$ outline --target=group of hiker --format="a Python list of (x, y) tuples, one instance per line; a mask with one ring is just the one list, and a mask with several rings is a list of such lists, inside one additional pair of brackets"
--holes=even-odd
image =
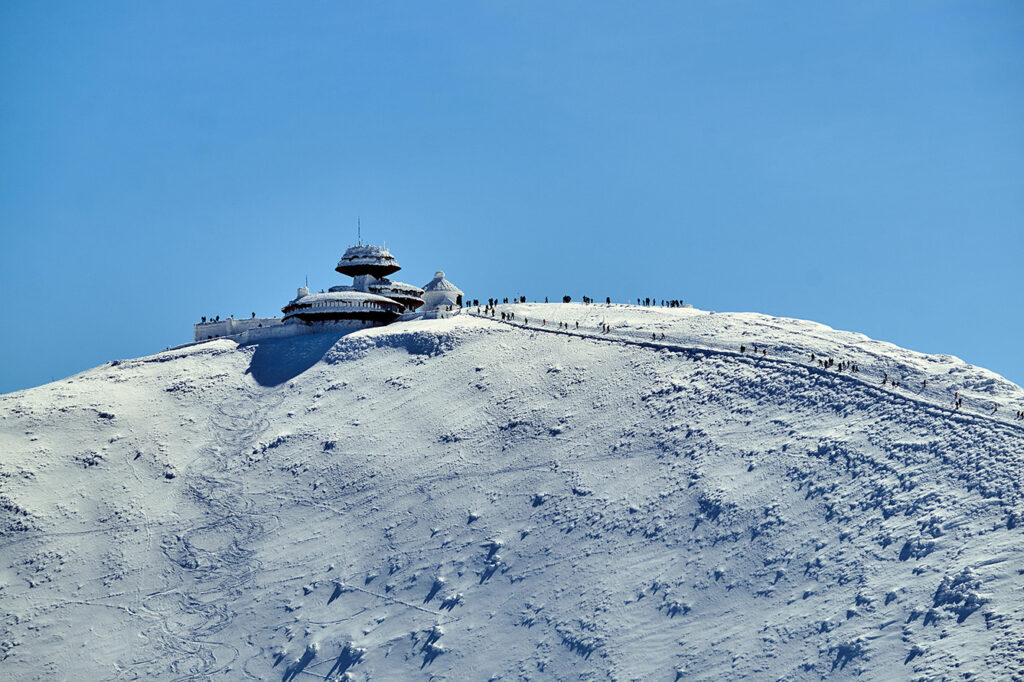
[[(659, 302), (661, 307), (668, 307), (672, 308), (683, 307), (684, 303), (681, 299), (673, 299), (669, 300), (663, 299)], [(637, 298), (637, 305), (646, 307), (659, 305), (658, 299), (649, 297), (645, 298)]]
[[(485, 305), (481, 306), (477, 306), (476, 314), (494, 318), (499, 316), (502, 321), (510, 322), (516, 319), (514, 311), (498, 311), (495, 306), (499, 304), (497, 299), (489, 299)], [(575, 321), (571, 326), (569, 322), (557, 322), (557, 328), (561, 330), (580, 330), (580, 325), (579, 321)], [(601, 322), (601, 332), (606, 334), (611, 332), (611, 325)], [(652, 340), (659, 340), (658, 332), (652, 332)], [(542, 317), (541, 326), (547, 326), (547, 319)], [(660, 340), (666, 340), (665, 332), (660, 332)], [(523, 326), (528, 325), (528, 318), (523, 318)]]
[[(500, 300), (497, 298), (489, 298), (486, 304), (486, 307), (491, 308), (500, 304), (509, 304), (510, 300), (507, 297)], [(512, 304), (522, 303), (526, 303), (526, 296), (521, 296), (511, 299)], [(474, 299), (468, 305), (479, 307), (480, 303), (478, 300)]]
[[(519, 303), (527, 303), (526, 296), (520, 296), (511, 298), (489, 298), (483, 307), (490, 308), (500, 304)], [(660, 302), (660, 307), (679, 308), (684, 307), (684, 303), (682, 299), (662, 299)], [(647, 307), (659, 305), (658, 299), (648, 297), (646, 298), (636, 298), (637, 305)], [(467, 307), (482, 307), (479, 300), (473, 299), (467, 301)], [(587, 296), (582, 296), (581, 299), (584, 304), (592, 304), (596, 303), (594, 298)], [(573, 298), (567, 294), (562, 297), (562, 303), (571, 303)], [(611, 305), (611, 297), (605, 297), (605, 303)], [(549, 303), (549, 297), (544, 297), (544, 303)]]
[[(901, 387), (902, 385), (901, 381), (897, 381), (889, 378), (887, 372), (883, 372), (882, 386), (888, 384), (895, 388)], [(926, 388), (926, 379), (924, 385)]]
[(510, 311), (498, 311), (493, 304), (489, 303), (483, 306), (483, 308), (477, 306), (476, 314), (492, 317), (496, 317), (500, 312), (500, 316), (503, 321), (512, 321), (515, 317), (514, 313)]
[(827, 358), (819, 358), (813, 351), (810, 355), (810, 362), (817, 362), (819, 368), (826, 369), (835, 367), (839, 373), (846, 371), (853, 373), (860, 371), (858, 366), (851, 361), (840, 361), (837, 366), (835, 359), (831, 357)]
[[(832, 357), (820, 357), (812, 352), (809, 359), (821, 369), (835, 368), (837, 372), (860, 373), (860, 367), (851, 360), (837, 360)], [(507, 298), (501, 301), (492, 298), (481, 308), (476, 300), (471, 303), (477, 306), (477, 313), (496, 318), (500, 312), (500, 320), (510, 322), (517, 319), (513, 311), (498, 311), (495, 306), (509, 302)], [(883, 370), (882, 385), (897, 388), (903, 388), (902, 380), (891, 379), (886, 371)], [(561, 330), (580, 329), (579, 321), (575, 321), (572, 325), (566, 322), (557, 322), (557, 328)], [(956, 390), (954, 391), (953, 410), (958, 411), (962, 408), (963, 399)], [(765, 347), (752, 344), (752, 354), (767, 357), (767, 351)], [(683, 302), (675, 299), (660, 302), (667, 307), (681, 307)], [(666, 340), (665, 332), (652, 332), (651, 341)], [(612, 326), (602, 321), (600, 328), (602, 334), (612, 333)], [(1024, 410), (1016, 410), (1015, 420), (1024, 420)], [(652, 299), (638, 299), (638, 305), (651, 305)], [(740, 344), (740, 353), (746, 354), (748, 350), (746, 344)], [(922, 379), (922, 390), (927, 389), (928, 383), (927, 379)], [(525, 297), (513, 299), (513, 303), (525, 302)], [(527, 327), (529, 323), (528, 318), (522, 318), (522, 324)], [(996, 414), (999, 406), (993, 405), (991, 414)], [(543, 318), (540, 325), (547, 327), (547, 318)], [(593, 303), (592, 299), (584, 297), (584, 303)], [(562, 301), (570, 303), (570, 297), (565, 296)]]
[[(817, 362), (819, 368), (825, 369), (836, 367), (839, 372), (846, 370), (852, 373), (859, 372), (859, 367), (851, 361), (841, 361), (837, 364), (833, 358), (819, 358), (813, 351), (810, 355), (811, 362)], [(902, 380), (891, 379), (886, 371), (883, 370), (882, 385), (897, 388), (902, 388)], [(959, 395), (959, 391), (955, 391), (952, 406), (953, 411), (958, 411), (962, 408), (963, 398)], [(1015, 416), (1015, 420), (1024, 420), (1024, 411), (1018, 409)], [(927, 379), (922, 379), (922, 390), (927, 389), (928, 383)], [(998, 410), (998, 405), (993, 405), (990, 414), (996, 414)], [(742, 353), (745, 346), (741, 346)], [(757, 349), (755, 345), (755, 354)]]
[[(501, 304), (514, 304), (527, 302), (526, 296), (518, 296), (511, 299), (507, 297), (501, 299), (497, 298), (489, 298), (484, 307), (492, 307)], [(596, 303), (594, 298), (587, 296), (582, 296), (581, 299), (583, 304), (592, 304)], [(474, 299), (467, 302), (467, 307), (480, 307), (481, 305), (479, 300)], [(562, 303), (572, 303), (572, 297), (568, 295), (562, 297)], [(606, 297), (605, 303), (610, 305), (611, 301), (610, 297)], [(544, 297), (544, 303), (549, 303), (549, 297)], [(669, 303), (663, 300), (662, 305), (666, 305)], [(682, 304), (681, 300), (675, 303)], [(637, 299), (639, 304), (640, 299)]]
[[(220, 321), (220, 315), (216, 316), (210, 316), (209, 318), (205, 316), (201, 316), (201, 323), (212, 323)], [(251, 315), (251, 319), (256, 319), (256, 313), (252, 311)], [(232, 315), (225, 319), (234, 319), (233, 313)]]

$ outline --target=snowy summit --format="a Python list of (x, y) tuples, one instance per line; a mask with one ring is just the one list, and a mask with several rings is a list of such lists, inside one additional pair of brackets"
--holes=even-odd
[(899, 679), (1010, 678), (1024, 670), (1022, 475), (1024, 389), (951, 356), (924, 355), (810, 322), (752, 314), (610, 304), (530, 304), (458, 307), (442, 272), (423, 289), (423, 300), (451, 313), (344, 330), (316, 320), (388, 297), (371, 291), (384, 276), (352, 272), (366, 287), (297, 297), (278, 326), (322, 324), (316, 333), (275, 338), (219, 338), (143, 358), (114, 362), (42, 387), (0, 396), (0, 589), (5, 615), (0, 655), (5, 679), (151, 679), (544, 680)]
[(441, 271), (423, 288), (386, 278), (401, 269), (393, 255), (383, 246), (364, 244), (360, 241), (347, 249), (335, 268), (337, 272), (353, 278), (353, 284), (332, 286), (327, 292), (312, 293), (307, 285), (298, 288), (296, 296), (282, 308), (283, 318), (257, 318), (254, 312), (250, 319), (208, 319), (204, 317), (194, 327), (194, 342), (201, 342), (219, 338), (229, 338), (242, 343), (320, 333), (346, 333), (366, 328), (388, 324), (400, 319), (408, 320), (437, 317), (441, 311), (462, 307), (462, 291), (445, 279)]

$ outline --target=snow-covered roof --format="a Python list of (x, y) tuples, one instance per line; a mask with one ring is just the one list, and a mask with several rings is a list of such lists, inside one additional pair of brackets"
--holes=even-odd
[(390, 302), (390, 300), (376, 294), (366, 292), (354, 291), (330, 291), (328, 292), (314, 293), (298, 298), (292, 300), (291, 303), (308, 303), (332, 301), (344, 301), (363, 300), (381, 302)]
[(423, 287), (424, 292), (450, 292), (458, 294), (463, 294), (461, 290), (449, 281), (445, 279), (445, 273), (442, 271), (437, 271), (433, 279)]
[(396, 305), (395, 301), (389, 298), (372, 293), (355, 291), (332, 291), (306, 295), (292, 300), (283, 308), (283, 312), (288, 312), (300, 308), (310, 307), (319, 304), (334, 304), (351, 306), (356, 305), (383, 306), (387, 307)]
[(398, 293), (410, 294), (416, 296), (422, 296), (424, 290), (413, 285), (401, 282), (394, 281), (387, 279), (382, 279), (377, 282), (369, 285), (370, 290), (377, 292), (392, 291)]
[(398, 262), (386, 248), (379, 246), (367, 244), (358, 244), (348, 248), (345, 252), (338, 264), (338, 267), (352, 266), (357, 265), (379, 265), (398, 266)]

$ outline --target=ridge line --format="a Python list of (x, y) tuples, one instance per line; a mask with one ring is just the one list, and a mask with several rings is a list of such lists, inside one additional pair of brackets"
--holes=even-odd
[[(530, 327), (524, 324), (516, 324), (512, 321), (499, 319), (467, 310), (468, 315), (523, 330), (538, 331), (555, 334), (659, 350), (666, 350), (677, 353), (697, 354), (702, 353), (712, 354), (750, 361), (746, 354), (731, 350), (701, 347), (642, 340), (600, 336), (584, 332), (541, 327)], [(946, 407), (915, 396), (886, 391), (871, 383), (848, 374), (833, 373), (821, 368), (804, 365), (794, 360), (771, 357), (760, 357), (757, 362), (769, 362), (803, 369), (823, 375), (853, 382), (881, 393), (945, 413)], [(1024, 431), (1023, 427), (982, 414), (949, 410), (948, 417), (967, 421), (978, 420), (991, 425), (1005, 427), (1017, 432)]]

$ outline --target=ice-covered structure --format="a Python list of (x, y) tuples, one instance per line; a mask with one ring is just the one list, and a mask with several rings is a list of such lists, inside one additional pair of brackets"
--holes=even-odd
[(410, 284), (390, 280), (386, 277), (402, 269), (387, 247), (360, 243), (348, 248), (336, 266), (335, 271), (353, 278), (353, 284), (332, 286), (327, 292), (311, 293), (306, 286), (300, 287), (296, 296), (282, 308), (283, 318), (256, 318), (255, 313), (251, 319), (204, 320), (194, 326), (194, 342), (229, 337), (244, 343), (267, 338), (274, 338), (342, 329), (355, 329), (388, 324), (425, 306), (424, 310), (442, 310), (450, 306), (462, 306), (462, 291), (444, 279), (444, 272), (438, 272), (425, 290)]
[(392, 274), (401, 269), (397, 261), (385, 247), (373, 245), (365, 245), (361, 243), (348, 248), (334, 269), (340, 273), (353, 277), (354, 282), (352, 286), (339, 286), (331, 287), (330, 292), (353, 291), (368, 292), (394, 300), (401, 304), (406, 312), (413, 311), (423, 305), (423, 290), (412, 285), (387, 279), (387, 275)]
[(444, 309), (449, 306), (456, 307), (461, 307), (462, 303), (463, 293), (460, 289), (446, 279), (444, 271), (437, 271), (432, 279), (423, 289), (424, 311)]
[(401, 269), (397, 261), (385, 247), (360, 243), (348, 248), (338, 263), (335, 269), (340, 273), (355, 278), (368, 275), (378, 278), (383, 278)]
[(372, 293), (352, 290), (334, 290), (324, 293), (310, 293), (307, 287), (300, 287), (296, 297), (282, 308), (284, 324), (295, 323), (313, 324), (319, 322), (354, 322), (361, 326), (370, 326), (374, 324), (387, 324), (403, 313), (403, 305), (395, 300)]

